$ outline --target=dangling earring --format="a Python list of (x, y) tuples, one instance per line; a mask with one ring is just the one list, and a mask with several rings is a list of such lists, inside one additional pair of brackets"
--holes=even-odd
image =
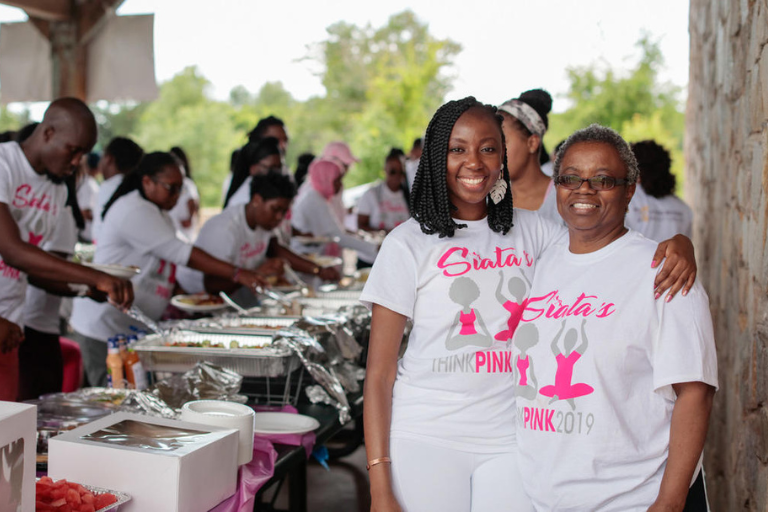
[(499, 177), (497, 181), (493, 186), (489, 194), (494, 204), (498, 204), (504, 197), (506, 193), (507, 189), (507, 183), (503, 176), (504, 166), (502, 165), (501, 171)]

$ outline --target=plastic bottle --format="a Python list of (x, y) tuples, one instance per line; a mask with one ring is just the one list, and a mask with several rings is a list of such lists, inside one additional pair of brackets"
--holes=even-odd
[(120, 356), (119, 343), (117, 338), (113, 337), (108, 339), (108, 354), (106, 359), (108, 382), (108, 387), (116, 388), (120, 389), (124, 388), (123, 367), (123, 362)]
[(127, 354), (127, 345), (126, 338), (125, 334), (117, 334), (118, 347), (120, 356), (124, 365), (126, 360)]
[(127, 338), (127, 353), (125, 361), (125, 375), (130, 387), (137, 390), (142, 390), (148, 388), (148, 383), (146, 373), (140, 361), (138, 354), (135, 352), (134, 345), (137, 341), (137, 337), (132, 335)]

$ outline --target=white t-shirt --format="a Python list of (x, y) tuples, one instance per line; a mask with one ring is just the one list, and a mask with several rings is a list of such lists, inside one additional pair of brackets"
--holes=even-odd
[(407, 159), (405, 165), (406, 178), (408, 184), (409, 190), (413, 190), (413, 184), (419, 165), (420, 159)]
[(102, 213), (105, 206), (124, 179), (124, 175), (119, 173), (102, 182), (98, 191), (96, 208), (94, 212), (94, 220), (91, 229), (92, 239), (94, 243), (98, 243), (98, 239), (100, 228), (103, 222), (102, 217)]
[[(54, 294), (50, 294), (39, 288), (30, 285), (27, 290), (24, 311), (24, 322), (26, 326), (41, 332), (55, 334), (59, 334), (59, 313), (62, 297)], [(72, 256), (77, 239), (77, 228), (70, 206), (65, 206), (59, 218), (57, 226), (50, 239), (42, 245), (42, 249), (51, 252), (57, 252)]]
[[(213, 256), (241, 268), (252, 270), (256, 268), (265, 261), (268, 247), (271, 239), (277, 235), (273, 232), (257, 227), (253, 230), (247, 225), (244, 205), (234, 205), (227, 208), (221, 213), (208, 220), (201, 229), (196, 241), (195, 246), (207, 252)], [(180, 285), (188, 293), (205, 292), (202, 272), (183, 266), (178, 269), (177, 277)]]
[(551, 244), (566, 235), (563, 228), (540, 218), (535, 212), (515, 210), (514, 226), (506, 236), (493, 232), (485, 220), (466, 222), (467, 228), (457, 230), (452, 238), (424, 234), (416, 221), (411, 219), (393, 230), (386, 238), (361, 295), (361, 301), (369, 308), (375, 303), (414, 320), (406, 351), (399, 363), (393, 392), (391, 437), (408, 439), (454, 449), (487, 453), (515, 449), (515, 409), (513, 371), (509, 341), (519, 319), (520, 305), (527, 295), (539, 255)]
[[(198, 230), (197, 219), (198, 217), (196, 213), (190, 218), (188, 203), (190, 199), (199, 205), (200, 199), (198, 190), (193, 180), (185, 176), (183, 179), (183, 186), (176, 204), (174, 208), (168, 212), (176, 228), (186, 239), (190, 241), (194, 240)], [(188, 220), (192, 221), (189, 227), (183, 227), (181, 223)]]
[[(339, 245), (358, 251), (368, 261), (373, 261), (377, 251), (376, 246), (354, 235), (348, 234), (332, 209), (330, 201), (325, 200), (314, 188), (310, 188), (296, 200), (291, 212), (291, 223), (298, 231), (316, 236), (339, 237)], [(297, 251), (302, 251), (302, 245), (292, 243), (292, 248)]]
[[(125, 195), (113, 204), (106, 215), (94, 258), (94, 263), (138, 266), (142, 271), (132, 279), (136, 306), (151, 318), (158, 320), (169, 303), (176, 280), (176, 269), (178, 265), (187, 265), (193, 245), (178, 239), (172, 222), (167, 213), (142, 197), (137, 190)], [(110, 337), (122, 333), (128, 333), (130, 325), (143, 326), (111, 305), (81, 298), (75, 300), (70, 323), (76, 331), (89, 337), (105, 341)]]
[(542, 217), (559, 224), (565, 225), (563, 220), (557, 208), (557, 197), (556, 186), (554, 185), (554, 181), (551, 180), (547, 188), (543, 202), (537, 211)]
[[(67, 191), (65, 186), (55, 184), (44, 175), (37, 174), (32, 168), (18, 143), (14, 142), (0, 143), (0, 203), (6, 204), (18, 226), (21, 239), (40, 248), (51, 237), (66, 203)], [(23, 316), (25, 296), (27, 285), (27, 276), (14, 267), (7, 266), (0, 255), (0, 316), (23, 327)]]
[(693, 216), (691, 209), (681, 200), (673, 194), (659, 199), (646, 194), (639, 183), (630, 205), (626, 220), (627, 226), (638, 231), (648, 238), (659, 242), (671, 238), (678, 233), (691, 237)]
[(567, 238), (548, 250), (540, 259), (529, 300), (514, 338), (516, 378), (517, 426), (520, 466), (524, 485), (537, 510), (644, 511), (656, 500), (668, 455), (671, 416), (676, 397), (671, 384), (698, 381), (717, 386), (717, 362), (707, 295), (698, 280), (686, 298), (678, 294), (670, 304), (653, 298), (652, 290), (656, 271), (649, 266), (657, 245), (633, 230), (604, 248), (589, 254), (570, 254)]
[(249, 175), (242, 184), (232, 196), (227, 204), (227, 207), (237, 205), (243, 205), (249, 203), (251, 199), (250, 191), (252, 179)]
[[(77, 188), (77, 202), (81, 211), (87, 210), (91, 210), (94, 218), (97, 214), (99, 185), (96, 179), (89, 175), (86, 175)], [(83, 239), (88, 241), (92, 241), (92, 225), (93, 221), (85, 220), (85, 226), (80, 234)]]
[(400, 224), (406, 221), (410, 216), (408, 205), (402, 190), (393, 192), (383, 181), (365, 192), (358, 203), (358, 214), (366, 215), (370, 217), (370, 226), (374, 229), (383, 229), (390, 231)]

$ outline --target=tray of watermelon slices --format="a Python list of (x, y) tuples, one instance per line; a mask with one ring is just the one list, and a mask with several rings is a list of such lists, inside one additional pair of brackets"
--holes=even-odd
[(98, 512), (117, 511), (121, 505), (129, 501), (131, 496), (121, 492), (70, 482), (64, 479), (55, 481), (46, 476), (36, 480), (36, 512), (46, 511), (67, 512)]

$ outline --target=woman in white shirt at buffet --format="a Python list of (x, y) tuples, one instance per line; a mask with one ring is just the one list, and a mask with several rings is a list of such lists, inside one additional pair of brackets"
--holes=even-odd
[[(325, 280), (338, 280), (340, 276), (335, 268), (318, 266), (313, 262), (296, 254), (279, 243), (276, 231), (290, 207), (297, 190), (288, 176), (275, 173), (254, 176), (250, 184), (251, 200), (245, 205), (231, 205), (221, 213), (208, 220), (202, 228), (194, 245), (218, 258), (244, 269), (250, 269), (264, 275), (270, 282), (282, 276), (286, 263), (299, 272), (316, 275)], [(241, 288), (237, 283), (182, 266), (178, 273), (179, 284), (188, 293), (208, 292), (215, 293), (222, 291), (230, 294)]]
[[(340, 255), (339, 246), (355, 250), (367, 260), (373, 261), (378, 249), (376, 245), (366, 241), (356, 235), (346, 232), (333, 210), (332, 199), (342, 188), (343, 168), (332, 160), (319, 159), (312, 162), (309, 168), (308, 177), (310, 187), (304, 194), (300, 195), (293, 208), (291, 222), (295, 235), (333, 238), (334, 242), (327, 244), (326, 253), (336, 256)], [(302, 250), (301, 246), (291, 245), (297, 252)]]
[(372, 187), (363, 194), (357, 208), (358, 228), (367, 231), (384, 231), (388, 232), (407, 220), (410, 216), (407, 192), (405, 184), (405, 164), (402, 152), (393, 148), (385, 159), (385, 179)]
[[(152, 319), (159, 320), (170, 301), (176, 282), (176, 267), (183, 265), (223, 278), (227, 278), (246, 287), (266, 286), (265, 280), (253, 271), (242, 269), (216, 258), (178, 237), (168, 213), (176, 204), (183, 185), (183, 175), (174, 157), (170, 153), (156, 152), (145, 156), (136, 170), (127, 175), (105, 207), (101, 234), (94, 258), (95, 264), (113, 264), (139, 267), (142, 271), (132, 279), (136, 297), (134, 304)], [(128, 333), (131, 325), (143, 326), (109, 304), (79, 298), (75, 303), (71, 323), (74, 330), (73, 336), (81, 346), (86, 373), (90, 384), (97, 386), (106, 384), (106, 370), (104, 362), (107, 354), (106, 339), (121, 333)]]

